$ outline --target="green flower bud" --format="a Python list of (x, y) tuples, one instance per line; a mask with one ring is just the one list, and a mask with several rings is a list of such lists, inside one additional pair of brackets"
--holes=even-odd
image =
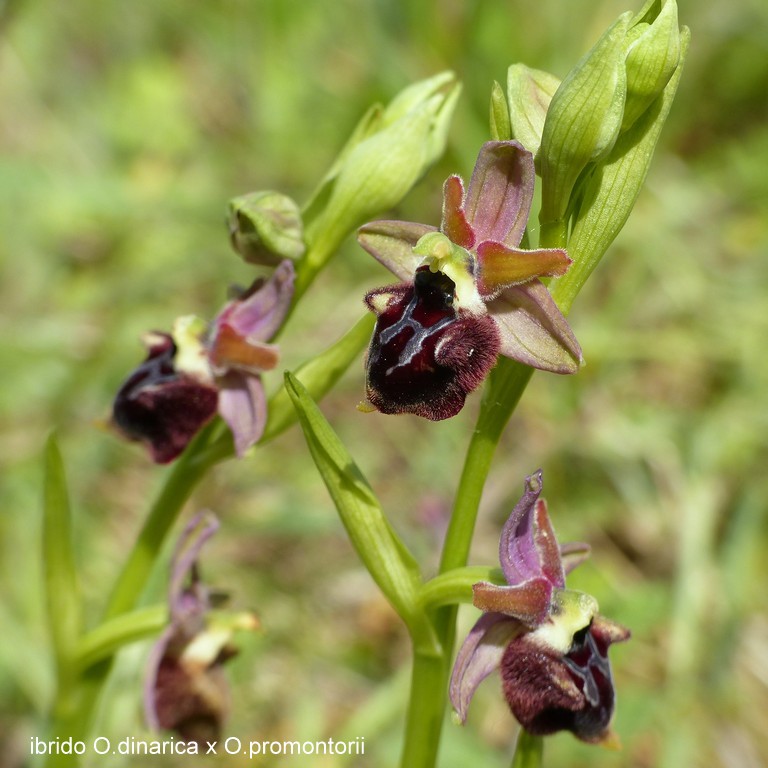
[(307, 261), (297, 280), (297, 296), (302, 293), (311, 277), (320, 269), (347, 234), (379, 213), (396, 205), (444, 151), (450, 123), (460, 91), (460, 86), (452, 72), (446, 72), (412, 85), (402, 91), (381, 114), (371, 114), (353, 147), (345, 147), (343, 160), (334, 164), (335, 176), (325, 180), (321, 190), (312, 200), (311, 220), (306, 220)]
[[(626, 69), (627, 73), (627, 96), (621, 131), (627, 130), (649, 106), (663, 90), (676, 69), (680, 56), (680, 36), (678, 25), (677, 7), (674, 0), (669, 0), (663, 4), (656, 17), (649, 20), (647, 15), (639, 14), (641, 20), (629, 30), (627, 42)], [(651, 12), (658, 4), (659, 0), (649, 0), (647, 6)]]
[(684, 27), (679, 33), (680, 53), (678, 64), (672, 76), (664, 89), (628, 130), (622, 133), (608, 157), (603, 161), (601, 173), (591, 175), (584, 186), (579, 205), (575, 211), (572, 233), (568, 241), (568, 252), (574, 262), (567, 274), (558, 280), (552, 289), (552, 294), (561, 308), (567, 311), (578, 291), (626, 222), (642, 187), (650, 165), (655, 147), (673, 101), (682, 71), (690, 36), (688, 29)]
[(302, 256), (305, 250), (301, 214), (297, 205), (292, 199), (281, 193), (272, 191), (259, 191), (233, 198), (229, 203), (228, 227), (233, 247), (247, 262), (274, 267), (286, 258), (296, 260)]
[(356, 145), (348, 155), (340, 171), (326, 209), (326, 216), (343, 223), (346, 230), (351, 229), (380, 212), (397, 204), (444, 150), (447, 132), (459, 92), (459, 87), (451, 73), (444, 73), (428, 80), (412, 85), (399, 94), (384, 112), (379, 130)]
[(612, 149), (621, 128), (626, 93), (625, 42), (632, 13), (625, 13), (607, 30), (596, 44), (566, 77), (552, 98), (543, 129), (541, 145), (537, 157), (542, 180), (542, 205), (540, 217), (544, 229), (550, 224), (562, 230), (572, 191), (578, 177), (588, 164), (600, 160)]
[(560, 80), (555, 76), (547, 72), (530, 68), (519, 62), (509, 67), (507, 82), (507, 94), (511, 124), (511, 138), (518, 140), (526, 149), (534, 154), (538, 152), (541, 142), (546, 115), (551, 101), (560, 84)]

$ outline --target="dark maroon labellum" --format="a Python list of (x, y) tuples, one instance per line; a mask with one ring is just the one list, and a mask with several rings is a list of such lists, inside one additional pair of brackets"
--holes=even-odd
[(135, 370), (118, 391), (113, 406), (113, 422), (129, 439), (145, 441), (148, 445), (154, 461), (158, 463), (168, 463), (178, 456), (201, 427), (215, 415), (218, 403), (218, 390), (190, 376), (176, 371), (174, 364), (176, 347), (170, 335), (158, 333), (154, 335), (147, 359)]
[(563, 657), (548, 649), (543, 649), (524, 635), (511, 642), (504, 653), (501, 665), (504, 693), (514, 715), (527, 731), (536, 735), (545, 735), (566, 729), (585, 742), (597, 742), (605, 737), (613, 713), (615, 696), (608, 655), (609, 639), (603, 637), (590, 626), (576, 634), (569, 652)]
[(367, 358), (367, 392), (370, 402), (382, 413), (412, 413), (433, 420), (440, 420), (453, 416), (462, 408), (467, 394), (479, 385), (495, 362), (501, 344), (495, 322), (488, 315), (476, 316), (455, 307), (455, 285), (449, 277), (425, 266), (418, 269), (412, 285), (404, 284), (373, 292), (366, 297), (369, 307), (374, 310), (373, 297), (385, 293), (392, 295), (388, 306), (379, 314)]

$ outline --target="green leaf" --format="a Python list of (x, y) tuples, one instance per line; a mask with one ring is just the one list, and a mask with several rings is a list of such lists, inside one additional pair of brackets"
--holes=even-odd
[(135, 610), (104, 622), (83, 636), (77, 649), (76, 662), (78, 668), (84, 670), (96, 663), (108, 658), (125, 645), (158, 635), (169, 624), (168, 605), (160, 604)]
[(75, 672), (73, 660), (81, 630), (81, 610), (79, 586), (75, 563), (69, 498), (63, 462), (55, 436), (51, 435), (46, 443), (43, 515), (43, 560), (48, 618), (58, 673), (60, 690), (68, 688), (68, 682), (74, 679)]
[[(343, 337), (316, 357), (302, 364), (294, 373), (307, 390), (312, 399), (319, 400), (333, 387), (365, 347), (370, 339), (376, 317), (371, 313), (366, 313)], [(268, 420), (259, 444), (264, 444), (278, 435), (294, 423), (298, 417), (286, 388), (281, 388), (271, 398), (268, 405)]]
[(415, 559), (387, 520), (373, 491), (348, 452), (300, 381), (290, 373), (286, 373), (286, 389), (295, 407), (313, 459), (335, 505), (352, 544), (360, 558), (381, 590), (407, 625), (417, 646), (424, 647), (435, 646), (432, 629), (418, 605), (418, 594), (421, 584), (418, 566)]

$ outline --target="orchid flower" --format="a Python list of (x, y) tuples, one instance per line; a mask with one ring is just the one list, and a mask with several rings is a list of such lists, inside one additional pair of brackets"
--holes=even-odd
[(199, 318), (190, 316), (178, 318), (171, 333), (152, 332), (142, 339), (149, 352), (146, 360), (132, 373), (119, 390), (113, 405), (113, 422), (126, 437), (146, 443), (155, 463), (168, 463), (179, 455), (198, 431), (218, 413), (231, 428), (237, 455), (241, 456), (261, 437), (266, 421), (266, 398), (260, 374), (276, 367), (280, 348), (267, 342), (274, 336), (286, 316), (293, 291), (294, 271), (291, 261), (284, 260), (268, 281), (260, 279), (238, 297), (227, 303), (209, 327)]
[(254, 630), (259, 625), (256, 617), (248, 612), (219, 616), (215, 621), (211, 613), (214, 601), (214, 595), (200, 580), (197, 564), (201, 549), (219, 527), (218, 520), (211, 513), (200, 513), (194, 517), (183, 531), (172, 560), (169, 600), (170, 624), (151, 651), (144, 694), (145, 715), (150, 728), (171, 730), (184, 740), (202, 745), (217, 738), (229, 710), (229, 688), (222, 664), (237, 653), (230, 641), (235, 630)]
[(615, 738), (609, 728), (616, 700), (607, 650), (612, 643), (628, 640), (630, 631), (599, 615), (597, 602), (592, 596), (566, 588), (564, 576), (587, 557), (590, 549), (584, 544), (558, 545), (544, 499), (539, 498), (542, 488), (541, 470), (526, 479), (525, 491), (502, 530), (499, 558), (507, 586), (482, 582), (473, 586), (474, 604), (483, 611), (457, 655), (450, 685), (450, 699), (462, 724), (466, 720), (468, 706), (479, 684), (496, 669), (500, 670), (504, 695), (514, 716), (529, 733), (540, 736), (567, 729), (584, 742), (609, 743)]
[(378, 318), (366, 360), (368, 403), (383, 413), (413, 413), (435, 421), (451, 417), (462, 408), (467, 394), (482, 382), (500, 354), (536, 368), (561, 373), (574, 373), (582, 363), (581, 349), (565, 319), (539, 277), (564, 275), (572, 262), (563, 249), (520, 249), (532, 201), (535, 174), (532, 154), (515, 141), (493, 141), (482, 146), (467, 191), (460, 176), (450, 176), (445, 183), (441, 229), (413, 222), (381, 221), (365, 225), (359, 231), (358, 240), (365, 249), (404, 282), (368, 292), (365, 302)]

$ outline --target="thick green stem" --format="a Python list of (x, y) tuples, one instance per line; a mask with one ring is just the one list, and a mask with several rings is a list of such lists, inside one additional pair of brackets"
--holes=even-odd
[(417, 651), (414, 655), (411, 679), (411, 684), (402, 757), (401, 768), (432, 768), (436, 763), (444, 715), (446, 707), (447, 691), (446, 681), (449, 673), (450, 654), (443, 653), (438, 656), (422, 654)]
[(150, 575), (167, 535), (194, 489), (210, 468), (230, 453), (226, 444), (219, 442), (217, 451), (201, 450), (210, 433), (206, 430), (198, 436), (174, 465), (142, 528), (137, 541), (114, 587), (104, 618), (111, 619), (134, 608)]

